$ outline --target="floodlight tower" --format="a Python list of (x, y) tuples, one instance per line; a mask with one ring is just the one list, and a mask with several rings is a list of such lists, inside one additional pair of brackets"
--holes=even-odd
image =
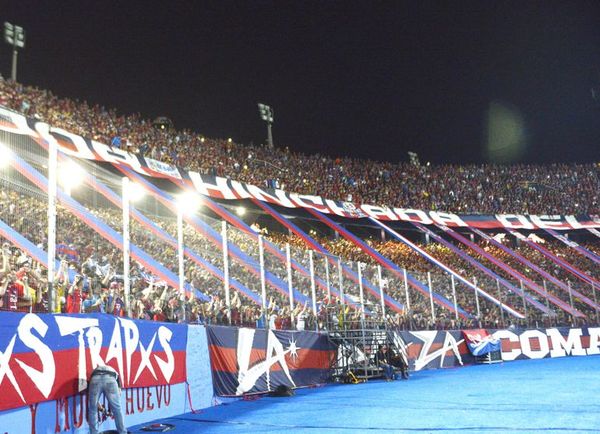
[(267, 141), (268, 145), (272, 147), (273, 145), (272, 129), (272, 125), (274, 120), (274, 111), (271, 107), (261, 103), (258, 103), (259, 112), (261, 119), (267, 123), (267, 130), (268, 134)]
[(12, 64), (11, 79), (16, 82), (17, 79), (17, 62), (18, 48), (23, 49), (25, 46), (25, 32), (22, 27), (6, 22), (4, 24), (4, 36), (5, 42), (13, 47), (13, 55)]

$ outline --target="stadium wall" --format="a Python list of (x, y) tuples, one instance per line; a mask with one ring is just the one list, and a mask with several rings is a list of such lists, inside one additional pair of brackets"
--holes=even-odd
[[(105, 315), (63, 315), (5, 313), (0, 314), (0, 434), (88, 433), (86, 418), (86, 381), (95, 363), (101, 360), (121, 371), (125, 388), (122, 395), (122, 403), (129, 426), (209, 407), (218, 401), (217, 396), (238, 396), (244, 393), (263, 392), (283, 384), (297, 387), (308, 386), (329, 381), (328, 368), (335, 359), (336, 348), (330, 344), (325, 334), (162, 323), (132, 320)], [(489, 331), (492, 338), (500, 339), (503, 361), (600, 354), (600, 328), (509, 329)], [(464, 366), (475, 362), (465, 341), (463, 331), (399, 331), (390, 333), (396, 345), (405, 350), (412, 371)], [(108, 419), (100, 426), (103, 430), (115, 428), (112, 420)]]
[[(98, 362), (99, 358), (122, 373), (124, 387), (121, 400), (128, 426), (208, 407), (213, 403), (213, 388), (205, 326), (172, 324), (130, 320), (106, 315), (72, 315), (26, 314), (5, 312), (0, 315), (0, 434), (13, 434), (88, 433), (86, 388), (93, 361)], [(101, 424), (101, 430), (114, 429), (114, 422), (110, 418)]]
[[(506, 361), (577, 356), (595, 355), (600, 354), (600, 327), (588, 327), (574, 328), (560, 327), (543, 329), (515, 329), (489, 330), (491, 337), (500, 340), (502, 361)], [(458, 367), (475, 363), (475, 359), (471, 353), (465, 340), (463, 331), (443, 331), (430, 330), (426, 331), (405, 331), (391, 332), (391, 337), (397, 347), (404, 349), (411, 370), (435, 369), (453, 367)]]

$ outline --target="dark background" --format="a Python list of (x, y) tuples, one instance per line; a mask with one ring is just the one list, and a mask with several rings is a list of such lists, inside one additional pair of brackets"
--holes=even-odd
[[(3, 1), (0, 5), (0, 20), (23, 26), (27, 32), (26, 49), (19, 54), (19, 82), (51, 90), (58, 95), (97, 103), (127, 113), (140, 112), (144, 117), (169, 116), (177, 128), (188, 128), (211, 137), (233, 137), (238, 143), (262, 143), (266, 136), (266, 125), (259, 119), (256, 102), (268, 103), (275, 109), (274, 144), (299, 151), (396, 161), (407, 160), (407, 151), (417, 151), (423, 163), (463, 163), (490, 161), (521, 162), (600, 161), (600, 104), (592, 98), (591, 88), (600, 85), (600, 2), (555, 1), (477, 2), (329, 1), (166, 1), (124, 2), (122, 1)], [(0, 71), (5, 78), (10, 76), (11, 48), (3, 42), (0, 46)], [(501, 144), (499, 153), (486, 152), (489, 143)]]

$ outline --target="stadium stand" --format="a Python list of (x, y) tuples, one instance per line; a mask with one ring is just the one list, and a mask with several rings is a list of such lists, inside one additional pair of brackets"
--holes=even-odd
[[(140, 114), (121, 116), (115, 110), (55, 96), (49, 91), (2, 80), (0, 84), (0, 104), (58, 127), (104, 143), (119, 143), (122, 148), (202, 173), (211, 173), (256, 185), (279, 188), (300, 193), (314, 194), (336, 200), (403, 206), (416, 209), (432, 209), (468, 213), (572, 214), (599, 214), (598, 164), (513, 165), (509, 166), (479, 165), (418, 165), (403, 163), (394, 164), (374, 161), (300, 154), (284, 149), (240, 145), (223, 139), (210, 139), (188, 130), (156, 129), (150, 120), (143, 119)], [(324, 175), (317, 178), (313, 177), (314, 172)]]
[[(313, 225), (311, 235), (331, 256), (308, 250), (305, 240), (270, 222), (253, 225), (270, 244), (265, 253), (266, 306), (262, 309), (261, 250), (256, 237), (239, 227), (230, 226), (226, 233), (232, 248), (227, 267), (223, 259), (220, 217), (207, 212), (201, 223), (187, 222), (184, 227), (186, 254), (185, 280), (205, 298), (191, 291), (185, 295), (154, 272), (151, 265), (135, 258), (131, 267), (131, 314), (134, 318), (160, 321), (226, 324), (254, 327), (323, 329), (334, 324), (359, 321), (365, 315), (386, 320), (390, 327), (402, 329), (455, 329), (466, 327), (500, 328), (512, 325), (549, 326), (599, 323), (595, 284), (600, 278), (596, 263), (548, 235), (542, 237), (543, 247), (567, 264), (561, 264), (528, 245), (510, 238), (503, 242), (510, 252), (479, 236), (473, 237), (474, 245), (449, 239), (444, 243), (427, 241), (414, 227), (410, 230), (416, 246), (432, 257), (429, 261), (400, 241), (370, 235), (363, 237), (369, 246), (423, 283), (455, 308), (440, 308), (428, 297), (388, 270), (381, 270), (371, 256), (346, 239), (334, 237), (321, 226)], [(299, 154), (287, 150), (237, 144), (226, 140), (206, 138), (193, 131), (157, 128), (139, 115), (119, 115), (115, 110), (55, 96), (48, 91), (0, 79), (0, 106), (91, 139), (177, 166), (261, 186), (355, 202), (394, 205), (427, 210), (450, 210), (463, 213), (584, 214), (595, 215), (600, 213), (598, 164), (576, 164), (496, 166), (485, 165), (439, 166), (389, 163)], [(62, 204), (57, 215), (57, 313), (103, 312), (126, 316), (122, 256), (117, 245)], [(42, 252), (47, 242), (47, 194), (18, 173), (4, 174), (0, 199), (0, 219), (4, 224), (0, 294), (0, 310), (43, 312), (48, 311), (48, 283), (44, 263), (8, 236), (13, 230)], [(139, 217), (131, 220), (131, 243), (169, 273), (178, 274), (176, 218), (155, 197), (136, 205)], [(86, 170), (95, 177), (87, 186), (73, 193), (86, 212), (119, 233), (123, 227), (122, 211), (100, 187), (100, 180), (117, 192), (120, 177), (93, 163), (85, 163)], [(229, 306), (223, 285), (225, 267), (235, 283)], [(581, 246), (598, 256), (598, 239), (588, 235)], [(379, 287), (383, 289), (396, 309), (381, 307)], [(292, 275), (295, 302), (290, 303), (287, 283), (288, 275)], [(289, 245), (293, 271), (281, 258)], [(31, 156), (30, 163), (43, 174), (43, 163)], [(454, 278), (436, 265), (438, 261), (456, 272)], [(308, 269), (314, 269), (319, 282), (313, 284)], [(517, 258), (517, 254), (542, 270), (536, 270)], [(351, 279), (355, 270), (361, 273), (364, 280)], [(337, 270), (330, 257), (341, 258)]]

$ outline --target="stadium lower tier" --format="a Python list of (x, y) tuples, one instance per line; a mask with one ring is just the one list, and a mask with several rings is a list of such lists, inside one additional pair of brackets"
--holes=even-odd
[[(123, 388), (120, 398), (126, 425), (130, 426), (195, 411), (222, 403), (229, 399), (240, 399), (277, 390), (310, 387), (337, 381), (357, 381), (383, 375), (382, 365), (397, 359), (397, 370), (407, 365), (409, 371), (467, 366), (476, 363), (591, 355), (600, 354), (600, 328), (499, 329), (406, 331), (378, 329), (344, 330), (337, 329), (327, 332), (293, 331), (179, 324), (126, 319), (104, 314), (73, 314), (0, 313), (0, 422), (1, 432), (8, 434), (33, 433), (88, 433), (87, 388), (91, 373), (97, 365), (108, 365), (119, 373)], [(100, 431), (114, 429), (114, 420), (105, 412), (99, 412)], [(389, 360), (383, 360), (382, 351), (389, 351)]]

